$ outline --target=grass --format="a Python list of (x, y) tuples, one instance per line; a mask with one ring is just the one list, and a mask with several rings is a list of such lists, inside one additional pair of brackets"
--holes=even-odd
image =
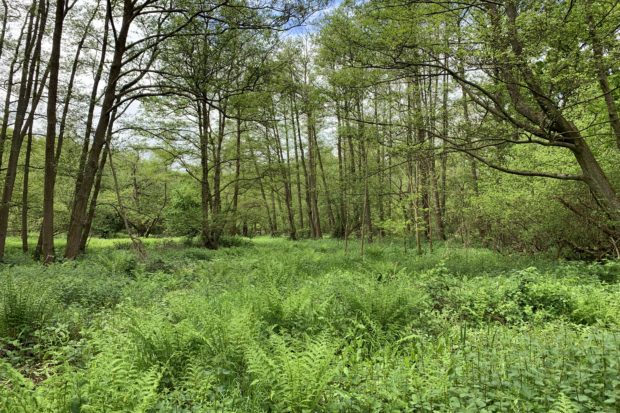
[(91, 253), (79, 260), (42, 267), (21, 256), (15, 243), (0, 274), (0, 411), (17, 412), (206, 412), (382, 412), (386, 411), (457, 412), (616, 412), (620, 410), (620, 263), (595, 264), (559, 262), (543, 257), (500, 255), (484, 249), (465, 249), (445, 243), (419, 257), (400, 242), (380, 241), (368, 246), (364, 257), (359, 255), (359, 244), (352, 241), (347, 254), (341, 241), (329, 240), (292, 242), (282, 239), (260, 238), (230, 242), (236, 246), (213, 252), (183, 245), (179, 240), (149, 240), (147, 261), (136, 260), (125, 241), (93, 240)]

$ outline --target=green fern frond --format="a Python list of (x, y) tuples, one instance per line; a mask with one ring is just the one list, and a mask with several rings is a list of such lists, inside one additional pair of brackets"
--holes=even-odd
[(564, 393), (560, 393), (553, 406), (549, 413), (578, 413), (579, 411), (573, 402)]

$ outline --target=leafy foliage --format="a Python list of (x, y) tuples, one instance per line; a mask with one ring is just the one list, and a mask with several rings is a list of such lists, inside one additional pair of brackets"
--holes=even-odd
[(446, 244), (423, 256), (403, 253), (403, 246), (381, 241), (370, 246), (363, 260), (353, 247), (346, 254), (337, 240), (291, 242), (279, 239), (258, 238), (239, 242), (239, 246), (197, 254), (198, 249), (168, 242), (149, 243), (149, 260), (166, 263), (165, 267), (131, 261), (129, 252), (98, 240), (100, 252), (77, 262), (60, 263), (45, 267), (22, 265), (3, 269), (0, 368), (0, 411), (20, 412), (99, 411), (185, 412), (200, 411), (417, 411), (502, 412), (506, 411), (615, 412), (620, 405), (620, 383), (617, 378), (620, 356), (620, 309), (616, 262), (594, 264), (555, 262), (543, 257), (504, 256), (481, 249), (460, 250)]

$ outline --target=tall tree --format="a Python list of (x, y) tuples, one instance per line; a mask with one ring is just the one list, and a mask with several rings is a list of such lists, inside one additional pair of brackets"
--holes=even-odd
[(54, 259), (55, 254), (54, 247), (54, 190), (56, 174), (56, 137), (57, 117), (58, 83), (60, 68), (61, 41), (65, 15), (65, 0), (56, 0), (56, 7), (50, 59), (48, 64), (49, 70), (48, 98), (47, 107), (47, 125), (45, 143), (45, 164), (44, 187), (42, 237), (42, 247), (43, 261), (50, 264)]

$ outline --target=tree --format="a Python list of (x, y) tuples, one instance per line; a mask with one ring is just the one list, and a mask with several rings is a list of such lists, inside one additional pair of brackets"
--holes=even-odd
[(49, 78), (47, 104), (47, 121), (45, 155), (45, 173), (43, 211), (42, 238), (42, 247), (43, 259), (45, 263), (51, 263), (54, 259), (54, 188), (56, 173), (56, 134), (57, 118), (56, 113), (57, 109), (58, 87), (58, 82), (60, 67), (60, 52), (62, 35), (64, 20), (66, 13), (64, 0), (57, 0), (54, 23), (54, 28), (51, 53), (48, 65), (49, 69)]

